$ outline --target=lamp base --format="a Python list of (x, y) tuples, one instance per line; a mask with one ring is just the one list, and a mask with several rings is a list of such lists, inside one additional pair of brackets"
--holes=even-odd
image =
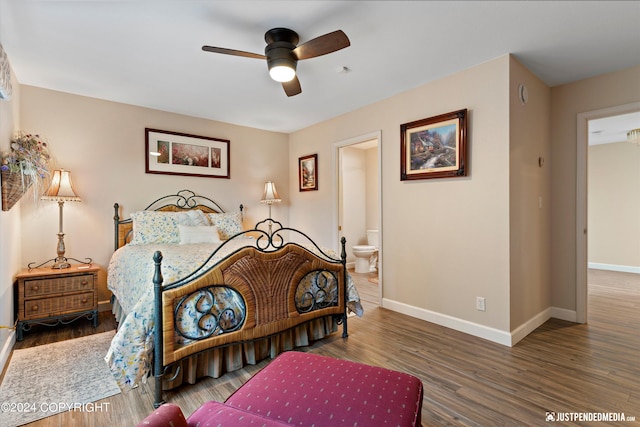
[(54, 269), (63, 269), (68, 268), (72, 265), (67, 261), (71, 260), (75, 261), (80, 264), (88, 265), (92, 265), (92, 258), (85, 258), (85, 262), (74, 258), (58, 257), (46, 261), (36, 266), (36, 262), (32, 262), (27, 265), (29, 270), (42, 267), (52, 262), (54, 264), (49, 268)]
[(70, 263), (68, 262), (67, 258), (63, 257), (59, 257), (54, 260), (55, 261), (52, 267), (50, 268), (55, 269), (63, 269), (68, 268), (70, 267)]

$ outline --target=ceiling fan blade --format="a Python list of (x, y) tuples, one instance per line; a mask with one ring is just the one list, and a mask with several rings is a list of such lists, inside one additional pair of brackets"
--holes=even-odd
[(204, 45), (206, 46), (202, 46), (202, 50), (205, 51), (230, 55), (245, 57), (259, 59), (266, 59), (266, 56), (259, 54), (248, 52), (231, 49), (216, 47), (208, 46)]
[(350, 46), (350, 42), (345, 33), (341, 30), (337, 30), (306, 42), (296, 47), (293, 51), (294, 56), (299, 60), (313, 58), (334, 52)]
[(301, 87), (299, 80), (297, 76), (294, 76), (294, 77), (291, 81), (282, 83), (283, 88), (285, 91), (288, 97), (294, 96), (301, 93), (302, 92)]

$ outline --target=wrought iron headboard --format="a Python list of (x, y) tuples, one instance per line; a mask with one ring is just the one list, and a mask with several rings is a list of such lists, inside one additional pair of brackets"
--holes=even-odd
[[(195, 194), (192, 190), (180, 190), (177, 194), (162, 196), (151, 203), (143, 210), (152, 211), (177, 212), (196, 209), (200, 210), (206, 213), (223, 213), (225, 212), (217, 203), (208, 197)], [(114, 203), (114, 250), (116, 250), (130, 241), (132, 236), (133, 224), (131, 218), (121, 219), (119, 214), (120, 204)], [(243, 210), (242, 203), (239, 208), (242, 215)]]

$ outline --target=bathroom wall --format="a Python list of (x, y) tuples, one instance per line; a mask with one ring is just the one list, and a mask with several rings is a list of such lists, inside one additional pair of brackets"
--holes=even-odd
[(342, 209), (341, 236), (345, 237), (347, 242), (347, 261), (352, 264), (355, 260), (352, 250), (353, 245), (359, 245), (366, 244), (366, 237), (365, 233), (366, 225), (366, 160), (365, 152), (352, 146), (341, 148), (341, 155)]
[(367, 245), (366, 230), (378, 228), (378, 157), (377, 148), (362, 149), (358, 144), (341, 148), (341, 187), (342, 191), (341, 220), (341, 235), (347, 239), (347, 259), (348, 263), (356, 262), (352, 250), (353, 245)]
[(365, 161), (366, 169), (365, 173), (366, 213), (366, 229), (379, 229), (379, 181), (378, 158), (378, 147), (366, 149), (365, 152)]

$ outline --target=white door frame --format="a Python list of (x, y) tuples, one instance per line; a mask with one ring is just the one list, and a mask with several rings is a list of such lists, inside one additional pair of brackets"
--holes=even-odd
[(588, 130), (588, 122), (591, 120), (640, 111), (640, 102), (633, 103), (581, 113), (577, 115), (577, 170), (576, 193), (576, 323), (587, 323), (587, 305), (588, 293), (587, 282), (588, 250), (587, 246), (588, 202), (588, 176), (587, 172)]
[(378, 294), (379, 304), (381, 304), (382, 294), (382, 284), (383, 252), (384, 245), (382, 241), (383, 237), (382, 198), (382, 143), (381, 130), (373, 132), (340, 141), (333, 144), (333, 166), (334, 170), (333, 177), (334, 182), (333, 186), (335, 206), (333, 222), (334, 230), (334, 247), (340, 247), (339, 212), (340, 206), (339, 183), (339, 150), (344, 147), (376, 139), (378, 143), (378, 204), (379, 236), (378, 269)]

